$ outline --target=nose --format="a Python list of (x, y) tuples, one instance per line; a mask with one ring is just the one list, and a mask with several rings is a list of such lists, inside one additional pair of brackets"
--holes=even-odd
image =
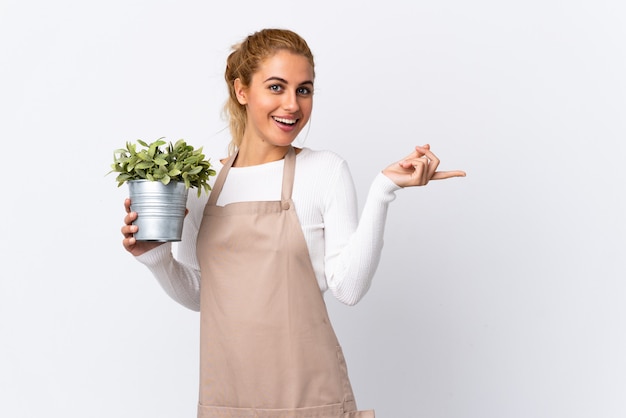
[(283, 96), (283, 101), (282, 106), (285, 111), (294, 112), (298, 110), (299, 110), (299, 106), (298, 97), (295, 91), (287, 91)]

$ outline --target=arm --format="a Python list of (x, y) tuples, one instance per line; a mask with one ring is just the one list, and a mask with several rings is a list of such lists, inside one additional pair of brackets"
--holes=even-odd
[(466, 176), (464, 171), (437, 171), (440, 161), (430, 150), (430, 145), (417, 146), (413, 152), (403, 159), (391, 165), (377, 175), (370, 188), (360, 220), (357, 221), (356, 199), (353, 182), (346, 164), (342, 164), (331, 184), (327, 197), (324, 214), (325, 232), (325, 270), (328, 287), (339, 300), (349, 305), (355, 304), (367, 293), (379, 262), (382, 250), (384, 230), (389, 203), (395, 199), (395, 191), (404, 187), (427, 185), (428, 181)]
[(190, 309), (196, 311), (200, 311), (200, 271), (192, 266), (181, 262), (174, 258), (171, 249), (171, 243), (167, 243), (136, 257), (138, 261), (147, 266), (153, 275), (164, 290), (173, 300)]
[(325, 270), (328, 287), (336, 298), (345, 304), (354, 305), (365, 295), (371, 285), (371, 281), (378, 266), (383, 245), (384, 230), (389, 203), (395, 199), (395, 191), (401, 188), (382, 174), (378, 174), (371, 185), (360, 219), (357, 214), (357, 201), (353, 182), (348, 168), (344, 161), (330, 183), (325, 203), (324, 217), (325, 255)]
[(194, 311), (200, 311), (200, 273), (195, 250), (197, 234), (202, 219), (204, 199), (198, 199), (196, 193), (189, 193), (188, 204), (189, 212), (185, 218), (181, 243), (176, 243), (178, 247), (177, 258), (174, 258), (172, 251), (172, 243), (157, 243), (136, 241), (132, 235), (138, 228), (130, 223), (137, 217), (136, 213), (130, 211), (129, 201), (127, 198), (126, 206), (127, 214), (122, 232), (125, 237), (123, 243), (124, 247), (140, 262), (148, 267), (161, 286), (170, 297), (182, 305)]

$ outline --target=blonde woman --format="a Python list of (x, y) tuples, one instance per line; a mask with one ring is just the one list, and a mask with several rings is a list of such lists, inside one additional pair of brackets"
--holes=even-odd
[(127, 214), (122, 228), (124, 248), (149, 268), (166, 292), (176, 301), (201, 313), (201, 361), (198, 417), (286, 417), (373, 418), (374, 412), (357, 410), (341, 348), (330, 323), (323, 298), (326, 290), (348, 306), (357, 303), (368, 290), (379, 260), (388, 205), (399, 188), (425, 185), (431, 180), (465, 176), (464, 171), (437, 172), (439, 161), (428, 145), (415, 147), (415, 151), (381, 171), (372, 183), (362, 214), (359, 219), (354, 186), (346, 162), (335, 153), (291, 146), (310, 118), (313, 106), (315, 72), (313, 56), (305, 40), (290, 30), (266, 29), (252, 34), (234, 48), (227, 61), (225, 78), (230, 94), (225, 108), (230, 118), (231, 143), (230, 156), (217, 164), (218, 175), (208, 198), (190, 194), (182, 240), (174, 257), (170, 244), (135, 241), (137, 213), (131, 212), (129, 199), (125, 203)]

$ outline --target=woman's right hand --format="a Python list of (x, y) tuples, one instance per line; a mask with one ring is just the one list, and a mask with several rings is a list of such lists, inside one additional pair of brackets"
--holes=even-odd
[(161, 242), (145, 241), (137, 241), (133, 235), (138, 231), (138, 227), (131, 223), (137, 219), (137, 213), (131, 211), (131, 202), (128, 197), (124, 202), (126, 213), (124, 220), (124, 226), (120, 229), (124, 237), (123, 242), (124, 248), (134, 256), (138, 256), (164, 243)]

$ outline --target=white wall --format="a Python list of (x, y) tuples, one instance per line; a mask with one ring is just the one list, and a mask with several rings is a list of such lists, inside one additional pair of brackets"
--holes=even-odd
[(293, 28), (308, 40), (317, 58), (316, 104), (305, 146), (332, 149), (349, 160), (362, 202), (375, 172), (408, 153), (413, 145), (429, 142), (442, 160), (442, 169), (465, 169), (469, 176), (400, 192), (390, 211), (384, 255), (372, 290), (358, 306), (350, 308), (328, 301), (339, 338), (343, 344), (359, 404), (384, 418), (443, 417), (622, 417), (626, 415), (626, 298), (624, 168), (626, 121), (625, 5), (621, 0), (425, 1), (214, 2), (183, 0), (42, 1), (0, 0), (0, 171), (4, 179), (0, 231), (0, 417), (193, 417), (197, 398), (198, 315), (170, 301), (148, 272), (121, 248), (122, 201), (126, 194), (107, 173), (114, 149), (135, 138), (151, 140), (161, 136), (202, 144), (213, 159), (223, 156), (227, 138), (219, 112), (226, 95), (221, 75), (229, 46), (256, 29), (273, 26)]

